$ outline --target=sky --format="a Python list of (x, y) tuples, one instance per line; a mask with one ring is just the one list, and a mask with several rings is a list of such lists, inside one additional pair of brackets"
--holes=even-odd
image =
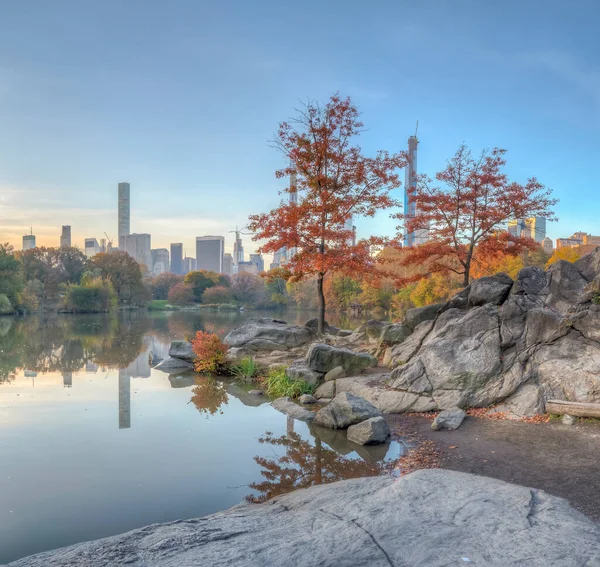
[[(497, 146), (508, 150), (507, 173), (519, 183), (533, 176), (555, 191), (559, 221), (548, 226), (550, 238), (565, 237), (579, 230), (600, 235), (600, 190), (595, 169), (600, 153), (600, 37), (596, 30), (600, 9), (595, 0), (564, 1), (398, 0), (306, 0), (302, 2), (229, 0), (208, 2), (201, 0), (20, 0), (16, 2), (0, 1), (0, 240), (21, 248), (21, 238), (32, 226), (38, 245), (58, 246), (62, 224), (72, 225), (73, 244), (83, 247), (84, 237), (117, 237), (117, 183), (131, 182), (131, 231), (151, 233), (153, 249), (182, 241), (188, 256), (195, 256), (195, 236), (224, 234), (227, 252), (232, 250), (234, 227), (246, 225), (248, 215), (274, 208), (287, 181), (275, 179), (274, 170), (285, 165), (283, 156), (268, 145), (281, 121), (289, 118), (302, 100), (324, 100), (337, 91), (354, 99), (367, 129), (359, 141), (366, 154), (404, 149), (418, 119), (419, 172), (434, 175), (463, 141), (476, 152)], [(373, 219), (356, 219), (358, 237), (373, 234), (394, 235), (396, 223), (384, 211)], [(244, 236), (245, 252), (252, 252), (257, 245)]]

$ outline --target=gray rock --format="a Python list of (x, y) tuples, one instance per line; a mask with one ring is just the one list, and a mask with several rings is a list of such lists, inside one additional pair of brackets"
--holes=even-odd
[(321, 380), (324, 374), (311, 370), (303, 359), (294, 362), (286, 369), (286, 375), (290, 380), (303, 381), (309, 384), (314, 385), (318, 384)]
[(499, 305), (503, 304), (507, 298), (513, 285), (513, 280), (505, 273), (499, 273), (489, 277), (483, 277), (472, 282), (468, 294), (468, 306), (479, 306), (488, 303)]
[[(305, 327), (306, 327), (315, 335), (317, 334), (318, 324), (318, 318), (315, 317), (309, 320), (305, 323)], [(325, 321), (324, 328), (324, 334), (330, 334), (336, 336), (338, 336), (341, 330)]]
[(157, 365), (165, 359), (162, 358), (151, 351), (148, 354), (148, 358), (149, 364), (152, 368), (153, 367)]
[(308, 405), (317, 403), (317, 399), (315, 399), (312, 395), (306, 394), (304, 394), (299, 397), (299, 402), (304, 405)]
[(516, 417), (530, 417), (544, 412), (544, 401), (539, 387), (534, 384), (526, 384), (522, 386), (501, 405), (495, 409), (499, 412), (508, 412)]
[(390, 435), (390, 430), (386, 420), (382, 417), (375, 417), (349, 427), (347, 433), (348, 440), (361, 445), (372, 444), (377, 444), (384, 443)]
[(329, 399), (335, 396), (336, 389), (336, 385), (335, 381), (329, 381), (322, 384), (318, 387), (314, 393), (314, 397), (319, 400), (325, 398)]
[(563, 415), (561, 420), (564, 425), (572, 426), (576, 424), (578, 419), (577, 417), (566, 414), (564, 415)]
[(265, 393), (261, 390), (257, 389), (251, 389), (253, 390), (249, 390), (248, 393), (250, 395), (259, 396), (263, 396), (264, 394)]
[(364, 327), (364, 331), (368, 339), (374, 340), (378, 339), (384, 326), (388, 325), (389, 323), (373, 319), (371, 319), (365, 323)]
[(392, 324), (384, 326), (381, 331), (379, 338), (379, 344), (389, 346), (402, 343), (412, 334), (413, 330), (405, 324), (400, 323), (398, 324)]
[(566, 501), (539, 490), (522, 487), (486, 477), (438, 469), (417, 471), (398, 479), (387, 477), (362, 478), (316, 486), (281, 496), (261, 505), (244, 504), (208, 517), (157, 524), (118, 535), (40, 554), (13, 562), (10, 567), (80, 566), (85, 567), (164, 567), (202, 565), (214, 567), (298, 567), (325, 566), (366, 567), (471, 565), (493, 567), (520, 565), (531, 567), (595, 567), (600, 564), (600, 526), (573, 509)]
[(167, 358), (155, 367), (155, 369), (165, 372), (170, 373), (177, 370), (194, 370), (194, 365), (190, 362), (177, 358)]
[(189, 362), (193, 362), (195, 360), (196, 356), (193, 350), (192, 345), (189, 341), (173, 341), (170, 346), (169, 351), (169, 357), (176, 358)]
[(364, 399), (347, 392), (343, 392), (336, 395), (331, 403), (317, 413), (314, 424), (334, 429), (342, 429), (374, 417), (379, 417), (383, 414), (372, 404)]
[(335, 347), (321, 343), (316, 343), (311, 346), (306, 356), (306, 360), (309, 368), (317, 372), (326, 373), (338, 366), (341, 366), (347, 374), (359, 373), (369, 367), (377, 366), (378, 360), (371, 355), (364, 353), (356, 353), (350, 350)]
[(339, 378), (345, 377), (346, 374), (344, 368), (341, 366), (336, 366), (336, 367), (332, 369), (325, 374), (324, 378), (325, 382), (335, 380)]
[(285, 350), (303, 345), (313, 340), (314, 334), (306, 326), (291, 326), (284, 321), (268, 318), (252, 318), (245, 319), (241, 326), (231, 331), (224, 339), (225, 343), (234, 348), (242, 348), (247, 352)]
[(354, 331), (346, 329), (341, 329), (337, 332), (337, 336), (342, 337), (348, 337), (352, 335)]
[(432, 429), (437, 430), (445, 429), (452, 430), (458, 429), (466, 416), (466, 412), (463, 409), (456, 407), (442, 411), (438, 414), (431, 425)]
[(316, 416), (315, 412), (307, 410), (294, 403), (290, 397), (283, 397), (272, 402), (272, 406), (279, 411), (296, 419), (304, 421), (310, 421), (314, 420)]
[(404, 322), (405, 325), (414, 330), (420, 323), (427, 321), (434, 320), (443, 304), (433, 304), (431, 305), (419, 308), (414, 308), (407, 311)]

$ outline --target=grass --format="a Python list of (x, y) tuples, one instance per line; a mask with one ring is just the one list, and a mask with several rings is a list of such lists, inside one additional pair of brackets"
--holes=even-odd
[(269, 370), (266, 379), (267, 392), (269, 396), (274, 398), (287, 397), (296, 398), (303, 394), (313, 394), (315, 387), (303, 381), (298, 381), (289, 379), (286, 374), (286, 367), (283, 366)]
[(149, 305), (147, 309), (154, 311), (177, 310), (181, 307), (170, 305), (167, 300), (152, 300)]
[(239, 362), (232, 366), (231, 371), (234, 376), (239, 379), (246, 380), (251, 380), (258, 376), (259, 370), (258, 364), (256, 362), (252, 357), (245, 357), (239, 361)]

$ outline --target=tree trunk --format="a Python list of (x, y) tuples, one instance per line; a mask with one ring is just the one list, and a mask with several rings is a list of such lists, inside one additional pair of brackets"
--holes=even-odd
[(465, 269), (463, 281), (463, 287), (467, 287), (469, 284), (469, 278), (470, 280), (469, 271), (466, 270), (468, 269)]
[(324, 277), (324, 273), (320, 272), (318, 274), (318, 292), (319, 304), (318, 327), (318, 334), (320, 335), (324, 333), (325, 323), (325, 298), (323, 289)]

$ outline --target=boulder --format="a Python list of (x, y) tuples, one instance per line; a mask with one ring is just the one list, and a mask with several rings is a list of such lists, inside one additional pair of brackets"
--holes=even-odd
[(413, 333), (413, 329), (402, 323), (386, 325), (382, 328), (379, 338), (379, 344), (389, 346), (401, 343)]
[(390, 430), (386, 420), (382, 417), (375, 417), (349, 427), (347, 433), (348, 440), (361, 445), (384, 443), (390, 435)]
[(572, 426), (576, 424), (578, 419), (577, 417), (566, 414), (565, 413), (562, 417), (561, 422), (565, 425)]
[(433, 304), (428, 306), (418, 308), (414, 308), (407, 311), (403, 324), (413, 330), (421, 323), (435, 319), (442, 304)]
[(171, 357), (164, 360), (153, 368), (170, 374), (174, 371), (190, 370), (194, 370), (194, 365), (190, 362), (177, 358), (171, 358)]
[(336, 395), (332, 402), (317, 413), (314, 424), (334, 429), (342, 429), (374, 417), (379, 417), (383, 414), (372, 404), (364, 399), (347, 392), (343, 392)]
[(312, 395), (306, 394), (304, 394), (299, 397), (299, 402), (304, 405), (308, 405), (317, 403), (317, 399), (315, 399)]
[(322, 384), (318, 387), (314, 393), (314, 397), (319, 400), (322, 399), (329, 399), (335, 397), (336, 385), (335, 381), (329, 381)]
[(152, 368), (153, 367), (157, 365), (163, 361), (164, 359), (151, 351), (148, 354), (148, 358), (149, 364)]
[(193, 350), (192, 345), (189, 341), (179, 340), (171, 343), (169, 350), (169, 357), (184, 360), (188, 362), (192, 362), (195, 360), (196, 356)]
[(466, 412), (463, 409), (456, 407), (442, 411), (438, 414), (431, 425), (432, 429), (437, 430), (445, 429), (452, 430), (458, 429), (466, 416)]
[(325, 382), (335, 380), (339, 378), (345, 377), (346, 374), (344, 368), (341, 366), (336, 366), (336, 367), (332, 369), (325, 374), (324, 378)]
[(306, 356), (306, 360), (309, 368), (317, 372), (326, 373), (338, 366), (342, 366), (346, 374), (361, 373), (365, 368), (377, 366), (378, 360), (371, 355), (364, 353), (356, 353), (350, 350), (331, 346), (321, 343), (315, 343), (310, 348)]
[(467, 304), (470, 306), (479, 306), (488, 303), (499, 305), (503, 304), (509, 294), (513, 284), (513, 280), (505, 273), (499, 273), (489, 277), (483, 277), (472, 282), (469, 288)]
[(600, 564), (600, 526), (569, 506), (567, 501), (536, 489), (527, 488), (486, 477), (439, 469), (417, 471), (397, 479), (388, 476), (361, 478), (314, 486), (275, 498), (264, 504), (244, 504), (208, 517), (156, 524), (122, 534), (43, 553), (16, 561), (9, 567), (46, 567), (50, 566), (121, 567), (126, 565), (152, 567), (204, 565), (214, 567), (350, 566), (355, 567), (423, 566), (434, 567), (461, 565), (500, 567), (521, 565), (529, 567), (567, 566), (574, 567), (594, 567)]
[(368, 339), (375, 340), (379, 339), (382, 329), (389, 323), (373, 319), (372, 319), (367, 321), (364, 325), (363, 329)]
[(290, 397), (282, 397), (272, 402), (272, 406), (279, 411), (293, 418), (304, 421), (310, 421), (314, 420), (316, 416), (315, 412), (309, 411), (299, 406), (298, 404), (294, 403)]
[(302, 359), (293, 362), (286, 370), (286, 375), (290, 380), (299, 381), (303, 381), (309, 384), (314, 385), (318, 384), (323, 376), (323, 374), (312, 370), (308, 367), (305, 361)]
[(231, 347), (240, 348), (247, 352), (285, 350), (303, 345), (313, 340), (314, 336), (311, 330), (305, 326), (292, 326), (281, 320), (268, 318), (256, 318), (252, 317), (245, 320), (241, 326), (229, 332), (223, 341)]
[(251, 389), (253, 390), (249, 390), (248, 393), (250, 395), (259, 396), (263, 396), (264, 394), (265, 393), (261, 390), (257, 389)]
[[(318, 318), (315, 317), (309, 320), (305, 323), (305, 327), (306, 327), (315, 335), (317, 334), (318, 324)], [(340, 333), (341, 330), (325, 321), (324, 328), (324, 334), (330, 334), (335, 336)]]

